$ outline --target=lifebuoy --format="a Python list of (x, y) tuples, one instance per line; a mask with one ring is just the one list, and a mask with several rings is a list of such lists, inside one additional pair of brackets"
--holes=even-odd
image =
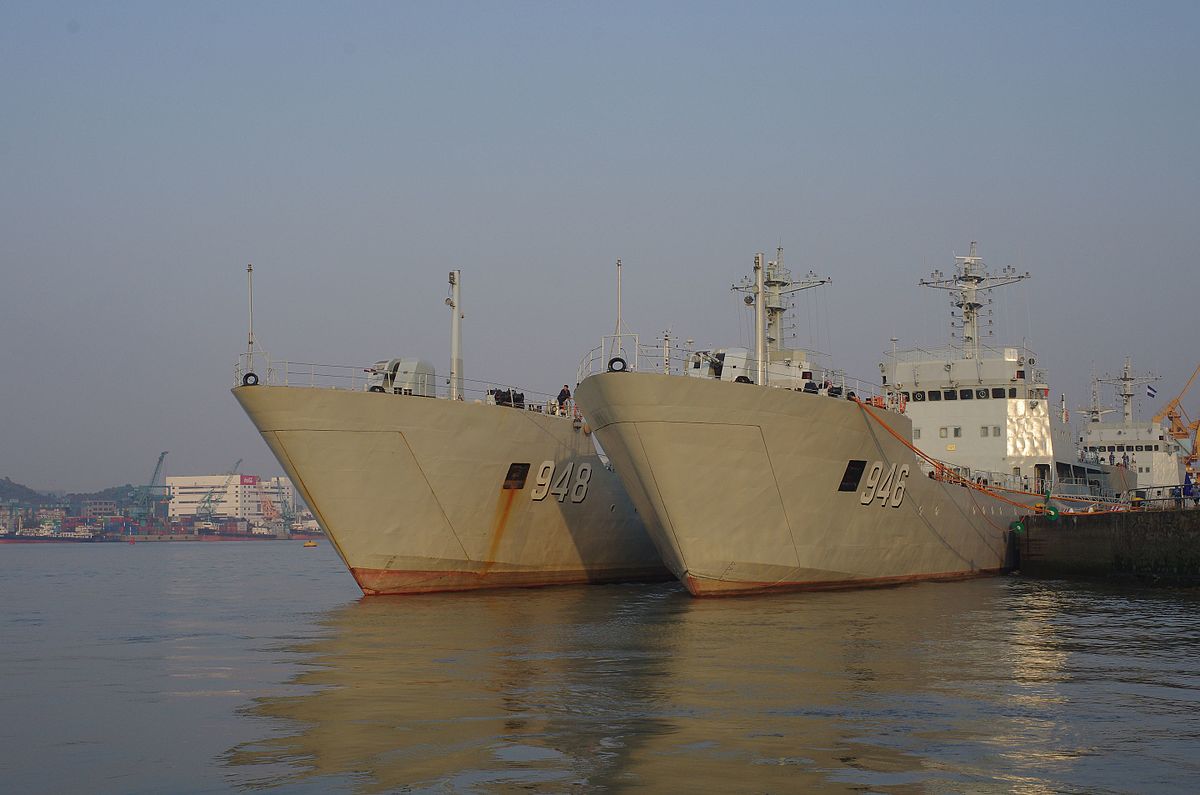
[(1021, 521), (1017, 520), (1010, 523), (1010, 530), (1015, 534), (1020, 534), (1025, 531), (1025, 526)]
[(625, 372), (627, 369), (627, 364), (626, 360), (619, 356), (610, 359), (608, 363), (608, 372)]
[(383, 387), (378, 385), (376, 385), (369, 387), (369, 392), (380, 393), (384, 393), (385, 391)]
[(242, 384), (248, 386), (256, 385), (259, 383), (259, 379), (256, 373), (252, 372), (247, 372), (242, 379)]

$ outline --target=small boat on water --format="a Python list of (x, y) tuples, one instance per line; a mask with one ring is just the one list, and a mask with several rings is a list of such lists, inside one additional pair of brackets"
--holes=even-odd
[(318, 546), (318, 542), (310, 539), (311, 540), (307, 540), (303, 543), (303, 547), (309, 548)]

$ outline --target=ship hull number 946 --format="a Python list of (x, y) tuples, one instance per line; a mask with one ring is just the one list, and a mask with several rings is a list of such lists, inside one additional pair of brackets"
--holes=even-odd
[(863, 484), (863, 489), (859, 494), (860, 504), (869, 505), (877, 501), (881, 507), (885, 506), (896, 508), (902, 504), (905, 495), (907, 478), (910, 470), (909, 465), (885, 464), (877, 460), (870, 466)]
[(565, 466), (558, 468), (557, 477), (555, 461), (546, 460), (538, 468), (531, 496), (532, 501), (543, 501), (548, 496), (554, 496), (560, 504), (569, 498), (572, 503), (582, 503), (587, 496), (592, 470), (591, 464), (582, 463), (576, 468), (574, 462), (567, 462)]

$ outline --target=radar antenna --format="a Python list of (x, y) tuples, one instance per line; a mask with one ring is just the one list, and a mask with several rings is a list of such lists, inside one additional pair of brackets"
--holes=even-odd
[(969, 255), (964, 257), (955, 256), (956, 263), (954, 273), (949, 276), (936, 269), (927, 280), (921, 280), (919, 285), (952, 292), (951, 302), (961, 313), (960, 317), (952, 315), (952, 329), (961, 327), (964, 358), (979, 359), (979, 312), (984, 306), (981, 299), (981, 294), (998, 287), (1009, 285), (1032, 277), (1029, 272), (1020, 275), (1012, 266), (1005, 266), (997, 277), (990, 274), (982, 258), (977, 255), (977, 242), (971, 241)]

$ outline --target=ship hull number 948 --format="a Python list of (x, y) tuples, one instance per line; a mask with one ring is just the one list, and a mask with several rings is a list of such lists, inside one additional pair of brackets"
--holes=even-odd
[(532, 501), (543, 501), (548, 496), (554, 496), (560, 504), (569, 498), (571, 503), (582, 503), (587, 495), (592, 469), (590, 464), (582, 463), (576, 468), (574, 462), (568, 462), (555, 473), (556, 465), (554, 461), (546, 460), (540, 465), (537, 471), (531, 496)]
[(864, 481), (862, 490), (859, 494), (860, 504), (869, 505), (877, 501), (881, 507), (886, 506), (896, 508), (902, 504), (905, 495), (907, 478), (910, 470), (909, 465), (886, 464), (880, 461), (872, 462)]

